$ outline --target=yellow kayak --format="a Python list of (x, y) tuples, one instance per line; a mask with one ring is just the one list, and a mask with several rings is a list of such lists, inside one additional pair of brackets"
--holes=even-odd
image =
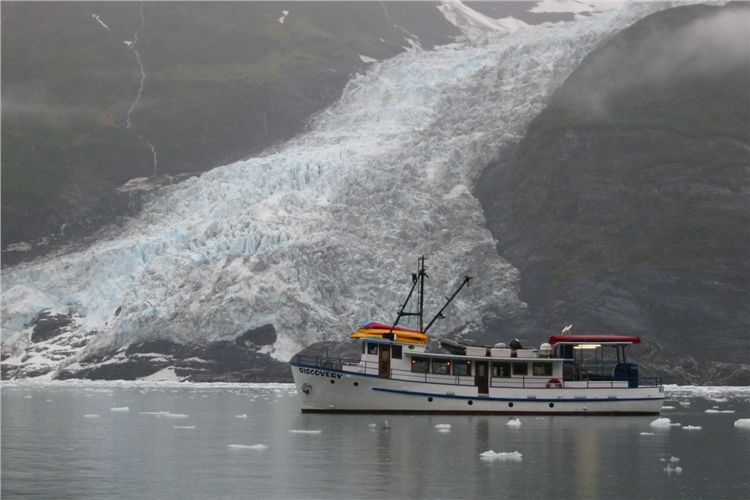
[(383, 335), (390, 333), (394, 335), (394, 339), (398, 341), (419, 344), (426, 344), (429, 336), (425, 333), (419, 332), (408, 332), (395, 330), (393, 331), (386, 329), (380, 329), (358, 328), (350, 337), (354, 339), (369, 338), (383, 338)]

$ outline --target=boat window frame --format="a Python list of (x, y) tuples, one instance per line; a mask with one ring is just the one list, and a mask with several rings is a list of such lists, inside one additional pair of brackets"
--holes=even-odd
[[(512, 378), (512, 367), (513, 363), (509, 361), (493, 361), (491, 364), (491, 374), (492, 378)], [(496, 365), (498, 367), (503, 367), (507, 368), (506, 375), (499, 375), (495, 369)]]
[[(454, 359), (451, 364), (452, 370), (452, 374), (455, 376), (472, 376), (472, 360), (466, 360)], [(466, 369), (465, 373), (460, 373), (459, 367), (465, 367)]]
[(367, 350), (366, 354), (369, 355), (378, 355), (378, 343), (371, 342), (367, 342)]
[[(429, 370), (430, 366), (429, 357), (423, 356), (412, 356), (410, 364), (411, 372), (416, 373), (421, 373), (426, 374), (430, 373)], [(415, 369), (418, 362), (424, 362), (424, 371), (419, 370)]]
[(401, 345), (398, 345), (394, 344), (392, 345), (391, 346), (391, 358), (394, 359), (402, 359), (403, 357), (403, 349)]
[[(540, 376), (551, 377), (553, 373), (553, 368), (552, 363), (548, 362), (532, 362), (532, 376)], [(537, 367), (543, 368), (542, 372), (538, 373)]]
[[(511, 372), (512, 376), (528, 376), (528, 362), (524, 361), (523, 362), (515, 361), (511, 363)], [(520, 370), (520, 367), (523, 367), (523, 370)]]
[[(441, 358), (430, 358), (430, 373), (437, 375), (451, 375), (452, 366), (451, 359)], [(435, 365), (437, 364), (438, 366), (442, 365), (444, 367), (437, 371)]]

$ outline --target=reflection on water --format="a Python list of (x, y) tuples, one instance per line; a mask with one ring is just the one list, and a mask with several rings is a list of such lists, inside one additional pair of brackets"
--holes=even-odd
[[(750, 430), (734, 429), (733, 420), (750, 417), (750, 388), (727, 395), (676, 391), (664, 415), (684, 425), (702, 426), (702, 431), (685, 431), (678, 427), (654, 430), (648, 425), (655, 417), (520, 417), (521, 427), (507, 426), (508, 417), (471, 416), (337, 415), (300, 414), (292, 386), (121, 386), (68, 384), (47, 386), (7, 385), (2, 388), (2, 498), (211, 498), (236, 497), (283, 498), (479, 498), (637, 498), (704, 497), (743, 498), (750, 487), (745, 468), (750, 459)], [(480, 452), (521, 452), (522, 461), (479, 460)], [(663, 469), (671, 456), (677, 457), (684, 473), (667, 475)], [(735, 410), (734, 414), (704, 413), (713, 407)], [(437, 432), (436, 424), (451, 424), (450, 432)], [(320, 430), (320, 434), (292, 433), (288, 430)], [(127, 406), (129, 411), (110, 411)], [(721, 462), (714, 458), (721, 449)]]

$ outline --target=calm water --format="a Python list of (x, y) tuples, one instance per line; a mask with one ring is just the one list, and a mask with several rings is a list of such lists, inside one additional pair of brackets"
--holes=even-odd
[[(389, 416), (390, 429), (383, 429), (384, 416), (303, 415), (298, 410), (294, 388), (287, 385), (178, 386), (172, 385), (113, 385), (69, 383), (64, 385), (3, 385), (2, 390), (2, 498), (170, 498), (189, 499), (222, 498), (684, 498), (747, 498), (750, 491), (750, 431), (733, 427), (734, 420), (750, 417), (750, 388), (706, 394), (701, 389), (672, 390), (664, 415), (683, 425), (701, 426), (702, 430), (653, 429), (648, 425), (655, 417), (520, 417), (521, 427), (506, 426), (509, 417)], [(522, 453), (521, 462), (485, 461), (478, 455), (487, 450)], [(664, 472), (670, 457), (678, 457), (682, 474)], [(734, 414), (706, 414), (706, 408), (733, 409)], [(236, 448), (230, 444), (268, 446), (264, 449)], [(438, 432), (436, 424), (451, 424), (451, 432)], [(316, 430), (317, 434), (292, 433), (288, 430)], [(157, 416), (140, 412), (170, 412)]]

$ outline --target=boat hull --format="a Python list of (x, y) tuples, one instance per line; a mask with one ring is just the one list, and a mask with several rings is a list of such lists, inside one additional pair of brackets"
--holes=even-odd
[(390, 379), (362, 373), (292, 364), (293, 377), (298, 391), (302, 412), (345, 413), (510, 414), (601, 415), (655, 415), (660, 413), (664, 397), (663, 388), (659, 386), (647, 387), (594, 387), (534, 388), (490, 387), (487, 394), (479, 394), (476, 386), (432, 383), (399, 379)]

